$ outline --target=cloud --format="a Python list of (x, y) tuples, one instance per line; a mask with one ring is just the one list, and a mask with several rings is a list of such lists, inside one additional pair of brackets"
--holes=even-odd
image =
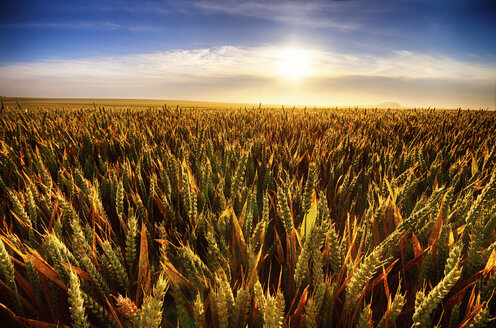
[(159, 31), (164, 29), (156, 26), (140, 25), (123, 25), (119, 24), (110, 21), (96, 22), (77, 21), (75, 22), (36, 22), (24, 23), (6, 24), (0, 25), (0, 28), (24, 28), (28, 29), (39, 28), (64, 29), (89, 30), (116, 31), (145, 32)]
[(382, 56), (347, 54), (314, 49), (302, 49), (309, 71), (307, 76), (298, 81), (291, 81), (280, 74), (280, 62), (287, 47), (282, 46), (242, 47), (228, 46), (187, 50), (178, 50), (112, 57), (73, 60), (53, 59), (0, 66), (0, 93), (4, 95), (47, 97), (93, 97), (181, 99), (279, 103), (286, 103), (342, 105), (369, 104), (390, 100), (413, 106), (494, 107), (496, 76), (496, 67), (491, 64), (461, 61), (448, 57), (401, 51), (392, 52)]
[(201, 11), (259, 18), (276, 21), (282, 23), (296, 25), (303, 25), (344, 30), (355, 30), (361, 26), (357, 23), (352, 23), (340, 15), (344, 10), (348, 11), (350, 7), (348, 4), (344, 5), (333, 1), (307, 1), (303, 2), (289, 1), (223, 1), (202, 0), (194, 2), (193, 6)]
[(196, 15), (223, 14), (231, 16), (242, 16), (266, 20), (284, 24), (302, 26), (326, 28), (345, 31), (356, 30), (361, 27), (360, 19), (353, 18), (361, 18), (386, 12), (392, 9), (391, 5), (382, 1), (374, 6), (369, 6), (365, 0), (341, 1), (313, 0), (302, 1), (270, 0), (251, 0), (247, 1), (237, 0), (185, 0), (181, 1), (147, 1), (137, 3), (133, 2), (119, 1), (112, 6), (102, 5), (95, 7), (99, 10), (104, 11), (143, 12), (150, 14), (168, 15), (168, 16), (180, 14), (185, 15)]
[(353, 55), (327, 52), (319, 53), (320, 67), (329, 70), (329, 74), (354, 75), (379, 76), (390, 77), (438, 79), (442, 78), (447, 79), (494, 80), (496, 76), (496, 69), (494, 64), (480, 63), (476, 60), (470, 62), (457, 60), (453, 58), (443, 55), (432, 55), (401, 50), (389, 52), (383, 55)]

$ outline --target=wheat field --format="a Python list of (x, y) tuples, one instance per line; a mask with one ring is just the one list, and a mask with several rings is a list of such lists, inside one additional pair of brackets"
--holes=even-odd
[(496, 301), (493, 296), (496, 286), (496, 112), (485, 111), (414, 109), (383, 109), (229, 108), (171, 106), (133, 107), (39, 105), (2, 104), (0, 112), (0, 311), (9, 324), (24, 327), (199, 327), (495, 327)]

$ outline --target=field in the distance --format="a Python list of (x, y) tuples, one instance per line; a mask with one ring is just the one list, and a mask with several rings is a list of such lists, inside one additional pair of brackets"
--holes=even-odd
[[(166, 106), (171, 108), (175, 108), (179, 107), (183, 108), (224, 109), (245, 107), (250, 108), (258, 107), (262, 104), (246, 103), (236, 103), (222, 102), (202, 101), (180, 100), (173, 100), (139, 99), (87, 98), (33, 98), (1, 97), (0, 99), (4, 102), (5, 106), (13, 107), (17, 107), (17, 102), (19, 102), (23, 108), (34, 108), (38, 107), (76, 109), (94, 107), (92, 106), (115, 108), (148, 108)], [(263, 103), (263, 107), (273, 107), (273, 105)]]
[(7, 320), (20, 326), (127, 327), (423, 327), (495, 327), (496, 244), (496, 113), (487, 111), (446, 111), (411, 109), (306, 109), (260, 108), (256, 105), (206, 106), (170, 103), (144, 104), (81, 100), (21, 101), (6, 98), (0, 112), (0, 311)]
[[(117, 108), (145, 108), (162, 107), (175, 108), (179, 107), (183, 108), (204, 109), (234, 109), (245, 108), (249, 109), (260, 108), (279, 108), (283, 107), (290, 108), (328, 108), (324, 106), (316, 106), (273, 104), (257, 103), (246, 103), (238, 102), (234, 103), (226, 102), (181, 100), (161, 99), (126, 99), (104, 98), (36, 98), (14, 97), (0, 97), (0, 100), (8, 107), (17, 107), (17, 102), (24, 108), (55, 108), (74, 109), (87, 108), (96, 106), (100, 107)], [(373, 108), (386, 108), (397, 109), (402, 106), (395, 102), (383, 102), (383, 103), (367, 106), (362, 105), (357, 107), (364, 108), (368, 107)], [(347, 108), (350, 106), (345, 106), (342, 108)]]

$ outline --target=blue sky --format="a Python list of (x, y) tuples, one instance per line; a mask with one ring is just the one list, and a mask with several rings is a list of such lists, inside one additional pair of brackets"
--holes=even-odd
[(369, 1), (365, 0), (249, 1), (205, 0), (191, 1), (70, 1), (8, 0), (0, 13), (0, 94), (16, 96), (153, 98), (331, 105), (353, 105), (374, 104), (384, 101), (396, 101), (406, 106), (494, 107), (496, 82), (496, 2), (485, 0), (467, 1), (425, 0)]

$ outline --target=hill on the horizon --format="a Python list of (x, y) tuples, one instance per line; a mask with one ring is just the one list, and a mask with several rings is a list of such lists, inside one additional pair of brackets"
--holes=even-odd
[(384, 102), (377, 105), (374, 107), (381, 108), (400, 108), (402, 107), (399, 103), (390, 101), (391, 102)]

